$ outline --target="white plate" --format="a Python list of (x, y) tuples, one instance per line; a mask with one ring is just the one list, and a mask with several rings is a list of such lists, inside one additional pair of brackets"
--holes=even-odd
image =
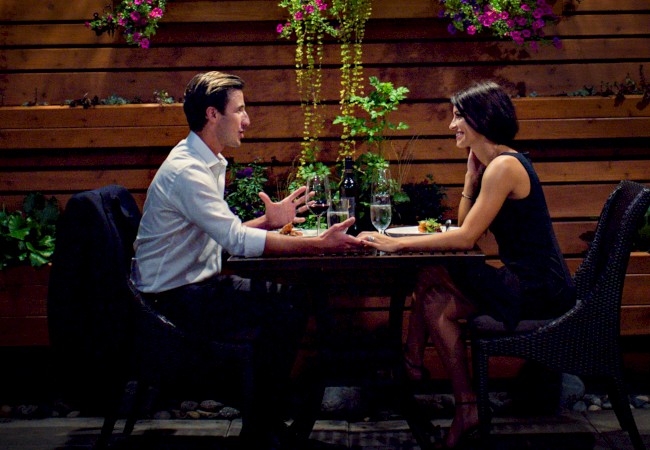
[[(316, 229), (307, 229), (295, 228), (293, 229), (299, 231), (302, 233), (302, 237), (315, 237), (316, 235)], [(279, 232), (279, 230), (273, 230), (273, 232)], [(326, 230), (322, 229), (321, 232), (325, 231)]]
[[(434, 233), (424, 233), (419, 231), (417, 226), (406, 226), (404, 227), (398, 227), (390, 228), (386, 230), (386, 234), (393, 237), (397, 237), (412, 236), (416, 235), (423, 236), (429, 235)], [(445, 226), (441, 226), (441, 231), (445, 231)], [(456, 229), (459, 227), (452, 226), (450, 230)]]

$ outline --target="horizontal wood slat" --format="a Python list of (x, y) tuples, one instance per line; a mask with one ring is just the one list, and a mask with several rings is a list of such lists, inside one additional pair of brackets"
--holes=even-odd
[[(550, 97), (579, 90), (586, 86), (599, 87), (604, 82), (623, 82), (626, 73), (638, 79), (639, 64), (634, 62), (597, 63), (550, 65), (502, 65), (407, 67), (365, 67), (365, 77), (376, 76), (381, 80), (407, 87), (410, 91), (407, 102), (426, 100), (446, 100), (453, 93), (464, 87), (469, 79), (493, 79), (501, 82), (512, 95), (527, 96), (533, 94)], [(86, 94), (103, 98), (116, 94), (131, 100), (138, 97), (145, 101), (152, 101), (154, 90), (165, 90), (173, 97), (179, 100), (188, 81), (199, 71), (191, 68), (181, 71), (176, 66), (152, 72), (134, 72), (129, 69), (116, 72), (76, 72), (74, 68), (71, 72), (23, 73), (8, 73), (0, 77), (0, 91), (5, 106), (21, 105), (31, 101), (36, 103), (47, 102), (53, 105), (62, 105), (67, 100), (78, 99)], [(213, 67), (236, 73), (247, 81), (246, 98), (247, 103), (300, 102), (295, 80), (295, 71), (290, 67), (269, 69), (228, 68), (218, 65)], [(339, 99), (338, 95), (340, 81), (338, 68), (323, 68), (323, 100), (336, 103)], [(526, 83), (509, 81), (525, 79)], [(273, 86), (263, 90), (262, 86)]]
[[(149, 49), (145, 52), (138, 48), (77, 48), (25, 49), (5, 50), (1, 68), (7, 70), (64, 70), (73, 71), (80, 67), (92, 70), (185, 68), (200, 65), (211, 67), (293, 67), (295, 63), (295, 48), (293, 44), (282, 45), (190, 47), (175, 46)], [(542, 46), (539, 51), (526, 54), (513, 42), (459, 42), (452, 45), (448, 42), (428, 42), (370, 43), (364, 44), (363, 55), (365, 65), (450, 64), (460, 64), (473, 65), (479, 62), (489, 63), (515, 61), (531, 63), (547, 61), (568, 60), (612, 61), (612, 55), (624, 54), (629, 58), (646, 57), (649, 38), (616, 38), (581, 40), (564, 40), (561, 54), (553, 46)], [(338, 66), (340, 59), (340, 46), (333, 44), (324, 47), (322, 65)]]
[[(165, 45), (259, 42), (274, 43), (287, 43), (292, 41), (279, 40), (275, 27), (276, 21), (262, 22), (249, 22), (244, 28), (239, 22), (223, 22), (216, 28), (212, 23), (171, 23), (166, 16), (159, 28), (152, 43), (153, 48)], [(96, 45), (100, 46), (121, 44), (125, 42), (118, 32), (112, 36), (105, 33), (99, 36), (80, 23), (68, 24), (64, 23), (48, 24), (10, 24), (3, 25), (3, 32), (0, 36), (0, 45), (19, 47), (37, 46), (42, 47), (88, 45)], [(615, 14), (606, 15), (578, 15), (566, 17), (557, 24), (548, 25), (548, 35), (565, 37), (609, 35), (629, 36), (648, 34), (648, 16), (644, 14)], [(365, 42), (394, 39), (443, 39), (452, 40), (453, 36), (447, 31), (448, 21), (440, 19), (415, 19), (407, 21), (398, 21), (384, 20), (371, 17), (365, 32)], [(43, 41), (43, 36), (47, 36), (47, 42)]]
[[(186, 122), (181, 103), (169, 105), (147, 104), (135, 104), (115, 106), (98, 106), (87, 109), (63, 106), (15, 107), (0, 107), (0, 123), (2, 129), (25, 128), (40, 128), (119, 127), (185, 125)], [(634, 118), (650, 118), (650, 107), (642, 107), (641, 96), (629, 96), (620, 102), (612, 97), (563, 97), (517, 98), (513, 99), (519, 120), (561, 119)], [(439, 130), (451, 120), (451, 109), (449, 104), (407, 105), (411, 108), (417, 108), (413, 113), (422, 113), (427, 112), (441, 122)], [(252, 115), (266, 106), (255, 105), (249, 108)], [(292, 109), (287, 109), (286, 115), (301, 112), (292, 105)], [(268, 106), (274, 110), (270, 115), (277, 114), (277, 108), (290, 108), (287, 106)], [(402, 119), (408, 123), (408, 114), (403, 114)], [(326, 108), (334, 112), (338, 111), (336, 106)], [(445, 134), (451, 133), (446, 129)], [(572, 137), (573, 133), (566, 136)]]
[[(173, 22), (225, 22), (246, 20), (251, 21), (282, 20), (286, 15), (286, 11), (278, 7), (276, 0), (257, 0), (235, 1), (214, 1), (168, 2), (166, 15), (162, 20)], [(87, 20), (95, 12), (102, 11), (106, 3), (104, 0), (78, 0), (74, 8), (67, 8), (65, 3), (53, 1), (46, 1), (47, 7), (43, 7), (43, 1), (35, 0), (4, 0), (0, 7), (0, 20), (22, 21), (57, 20)], [(374, 2), (373, 7), (373, 18), (406, 18), (437, 17), (440, 5), (429, 0), (402, 0), (398, 2)], [(620, 1), (598, 0), (593, 4), (569, 2), (564, 5), (564, 11), (575, 11), (581, 13), (596, 11), (640, 11), (649, 10), (646, 0), (624, 0)], [(555, 0), (549, 3), (556, 4)]]

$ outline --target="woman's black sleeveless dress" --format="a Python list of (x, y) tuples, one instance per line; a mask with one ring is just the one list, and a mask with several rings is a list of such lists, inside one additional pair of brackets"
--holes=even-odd
[(477, 305), (480, 314), (488, 314), (503, 322), (512, 330), (521, 319), (545, 319), (559, 316), (575, 305), (575, 290), (571, 277), (556, 239), (540, 181), (526, 154), (509, 152), (498, 157), (515, 157), (525, 168), (530, 178), (531, 192), (526, 198), (515, 200), (507, 199), (488, 229), (494, 234), (499, 250), (499, 256), (504, 266), (497, 269), (487, 264), (474, 269), (470, 267), (457, 267), (450, 272), (459, 289)]

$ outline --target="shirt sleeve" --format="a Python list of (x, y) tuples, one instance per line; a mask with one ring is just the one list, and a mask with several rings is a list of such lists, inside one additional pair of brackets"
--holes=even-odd
[(206, 167), (198, 164), (193, 164), (185, 167), (177, 174), (170, 197), (172, 201), (183, 215), (191, 222), (201, 229), (232, 255), (251, 257), (259, 256), (263, 253), (267, 231), (250, 227), (244, 226), (241, 221), (230, 209), (224, 198), (220, 195), (215, 177)]

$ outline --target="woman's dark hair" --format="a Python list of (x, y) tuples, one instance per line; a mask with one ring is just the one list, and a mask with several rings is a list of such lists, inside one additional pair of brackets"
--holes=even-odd
[(514, 106), (508, 94), (497, 84), (490, 81), (477, 83), (452, 95), (451, 102), (474, 130), (483, 135), (491, 141), (497, 144), (510, 144), (514, 139), (519, 129), (518, 123)]
[(201, 131), (207, 122), (206, 109), (211, 106), (216, 108), (221, 114), (225, 114), (225, 109), (228, 102), (229, 92), (234, 89), (242, 90), (244, 87), (244, 83), (242, 79), (236, 76), (215, 71), (195, 75), (188, 84), (185, 90), (183, 107), (189, 126), (192, 131)]

